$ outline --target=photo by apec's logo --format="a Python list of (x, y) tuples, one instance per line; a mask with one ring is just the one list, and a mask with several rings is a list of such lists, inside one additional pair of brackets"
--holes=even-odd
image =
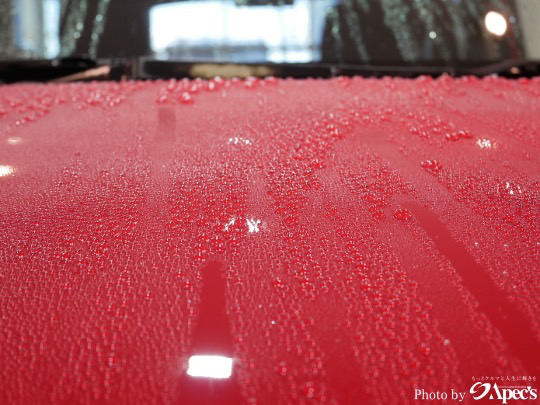
[(457, 403), (465, 401), (470, 396), (474, 400), (491, 400), (500, 401), (501, 404), (505, 405), (510, 401), (536, 401), (538, 398), (537, 389), (530, 385), (510, 386), (503, 386), (496, 383), (482, 382), (476, 382), (470, 388), (469, 393), (452, 389), (448, 392), (442, 391), (427, 391), (423, 389), (415, 389), (414, 399), (424, 401), (445, 401), (449, 400)]
[(477, 382), (470, 387), (470, 392), (474, 400), (479, 400), (484, 398), (501, 400), (502, 404), (506, 404), (510, 400), (537, 400), (537, 389), (533, 388), (530, 386), (525, 386), (499, 387), (495, 382), (494, 384)]

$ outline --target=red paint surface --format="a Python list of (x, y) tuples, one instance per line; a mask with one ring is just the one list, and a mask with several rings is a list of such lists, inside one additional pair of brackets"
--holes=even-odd
[[(469, 390), (474, 376), (539, 376), (539, 318), (540, 80), (463, 79), (371, 80), (345, 78), (327, 81), (269, 80), (6, 86), (0, 88), (0, 393), (0, 403), (216, 403), (302, 403), (401, 403), (413, 401), (415, 387), (430, 391)], [(232, 378), (218, 381), (186, 375), (187, 360), (194, 354), (219, 354), (234, 358)]]

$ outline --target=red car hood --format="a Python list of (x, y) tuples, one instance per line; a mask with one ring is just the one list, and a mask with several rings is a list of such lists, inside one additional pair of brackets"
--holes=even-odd
[(473, 383), (522, 387), (529, 400), (538, 386), (540, 350), (539, 227), (540, 80), (444, 79), (231, 80), (103, 83), (59, 85), (20, 85), (0, 87), (0, 344), (0, 403), (321, 403), (407, 403), (431, 393), (464, 393), (466, 403), (479, 393)]

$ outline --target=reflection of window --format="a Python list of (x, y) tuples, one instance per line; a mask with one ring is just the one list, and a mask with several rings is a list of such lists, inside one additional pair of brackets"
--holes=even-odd
[(14, 34), (16, 46), (20, 49), (28, 52), (34, 55), (40, 55), (43, 50), (43, 42), (42, 29), (43, 19), (41, 5), (38, 0), (19, 0), (14, 3)]
[(204, 0), (202, 1), (186, 1), (154, 6), (150, 12), (150, 25), (151, 47), (157, 56), (188, 60), (205, 60), (254, 62), (258, 61), (295, 62), (318, 60), (326, 9), (333, 4), (335, 0), (295, 0), (292, 5), (238, 7), (233, 0)]
[(60, 11), (60, 0), (16, 0), (14, 3), (14, 32), (15, 44), (18, 49), (27, 52), (30, 56), (52, 58), (57, 56), (59, 52), (59, 35), (58, 30)]
[(60, 49), (59, 31), (60, 17), (60, 0), (44, 0), (43, 5), (44, 27), (45, 57), (50, 58), (58, 56)]

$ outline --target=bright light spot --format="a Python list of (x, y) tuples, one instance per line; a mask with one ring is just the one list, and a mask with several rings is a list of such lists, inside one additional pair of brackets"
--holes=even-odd
[(10, 175), (14, 172), (14, 168), (12, 166), (6, 165), (0, 165), (0, 177), (2, 177)]
[(505, 34), (507, 30), (507, 22), (503, 15), (495, 11), (491, 11), (486, 14), (484, 21), (486, 29), (491, 33), (497, 36), (501, 36)]
[(7, 139), (7, 143), (11, 145), (16, 145), (22, 142), (22, 138), (18, 137), (11, 137)]
[(228, 357), (213, 355), (196, 355), (189, 357), (187, 374), (193, 377), (203, 377), (221, 379), (229, 378), (232, 373), (232, 369), (233, 359)]
[(248, 145), (252, 143), (249, 139), (247, 139), (239, 137), (231, 137), (233, 138), (229, 138), (228, 143), (231, 144), (243, 144)]
[(485, 148), (489, 149), (493, 146), (491, 141), (488, 139), (480, 139), (477, 141), (477, 145), (481, 148), (483, 149)]
[(255, 233), (260, 231), (259, 228), (259, 226), (261, 222), (261, 220), (249, 219), (247, 219), (248, 231), (250, 233)]
[(432, 40), (433, 39), (437, 38), (437, 33), (433, 31), (431, 31), (429, 32), (429, 36)]
[(225, 224), (224, 230), (227, 231), (228, 231), (230, 226), (234, 225), (236, 219), (237, 218), (233, 217), (229, 220), (229, 222)]
[(505, 182), (505, 187), (508, 192), (510, 195), (514, 195), (516, 190), (519, 194), (522, 194), (522, 191), (520, 186), (519, 185), (515, 185), (515, 187), (509, 182)]

